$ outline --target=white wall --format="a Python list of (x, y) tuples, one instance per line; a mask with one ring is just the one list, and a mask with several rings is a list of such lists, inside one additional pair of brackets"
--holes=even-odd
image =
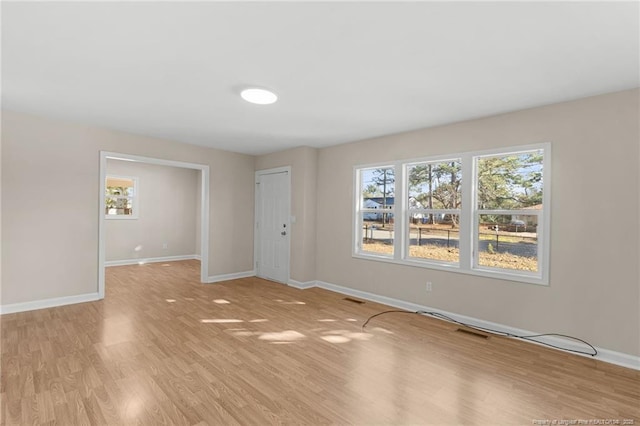
[[(640, 355), (640, 289), (638, 267), (639, 233), (639, 91), (632, 90), (470, 121), (320, 149), (318, 158), (317, 223), (317, 278), (322, 281), (415, 303), (531, 331), (563, 333), (583, 338), (600, 347), (632, 355)], [(353, 258), (351, 254), (352, 247), (353, 169), (355, 165), (441, 154), (523, 145), (539, 142), (552, 142), (552, 183), (550, 285), (547, 287)], [(424, 289), (426, 280), (433, 282), (433, 292), (427, 293)]]
[(128, 134), (4, 110), (2, 116), (2, 290), (2, 305), (96, 293), (98, 280), (98, 235), (99, 203), (99, 167), (101, 150), (164, 159), (210, 165), (210, 221), (208, 266), (210, 276), (253, 271), (253, 191), (254, 157), (246, 155)]
[[(171, 256), (196, 256), (196, 237), (198, 228), (196, 220), (199, 216), (197, 198), (201, 195), (198, 191), (200, 174), (198, 170), (118, 160), (107, 159), (107, 175), (131, 176), (138, 178), (137, 219), (109, 219), (105, 221), (106, 241), (106, 261), (130, 260)], [(162, 247), (166, 242), (167, 248)]]

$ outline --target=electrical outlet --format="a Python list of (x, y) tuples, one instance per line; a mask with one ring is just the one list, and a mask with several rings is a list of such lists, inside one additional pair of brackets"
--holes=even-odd
[(426, 283), (426, 290), (427, 292), (431, 292), (432, 290), (432, 282), (428, 281)]
[(164, 242), (166, 243), (163, 243), (162, 248), (164, 249), (168, 249), (168, 243)]

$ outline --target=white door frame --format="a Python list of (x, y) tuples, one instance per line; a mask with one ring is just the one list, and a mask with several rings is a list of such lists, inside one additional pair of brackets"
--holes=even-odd
[(105, 219), (105, 183), (107, 171), (107, 159), (112, 159), (183, 168), (201, 170), (201, 186), (200, 221), (201, 245), (200, 249), (201, 263), (201, 275), (200, 279), (202, 283), (208, 283), (209, 239), (209, 166), (201, 164), (176, 161), (105, 151), (100, 151), (100, 188), (99, 217), (99, 242), (98, 253), (99, 257), (98, 266), (98, 292), (100, 300), (105, 298), (105, 260), (106, 256)]
[(288, 204), (287, 221), (287, 227), (289, 234), (286, 255), (286, 278), (284, 284), (288, 284), (290, 277), (290, 257), (292, 232), (291, 225), (291, 166), (285, 166), (270, 169), (260, 170), (255, 172), (255, 181), (256, 189), (254, 192), (254, 265), (256, 277), (258, 273), (259, 249), (260, 230), (258, 226), (259, 208), (259, 192), (256, 190), (259, 183), (260, 176), (265, 175), (281, 173), (287, 172), (288, 188), (287, 200)]

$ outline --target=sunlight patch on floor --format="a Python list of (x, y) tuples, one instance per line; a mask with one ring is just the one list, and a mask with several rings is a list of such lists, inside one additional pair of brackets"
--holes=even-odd
[(280, 332), (276, 332), (262, 333), (258, 338), (261, 340), (278, 341), (282, 341), (291, 342), (306, 338), (303, 334), (293, 330), (287, 330)]
[(306, 303), (301, 301), (285, 301), (281, 299), (275, 299), (274, 301), (284, 304), (291, 305), (306, 305)]
[(384, 328), (379, 327), (375, 327), (371, 330), (373, 331), (377, 331), (382, 332), (388, 334), (394, 334), (393, 332)]
[(201, 319), (200, 322), (203, 323), (214, 323), (218, 324), (231, 323), (239, 323), (243, 322), (243, 320), (237, 319)]
[(374, 336), (368, 333), (352, 332), (351, 333), (347, 333), (345, 336), (354, 340), (362, 340), (364, 341), (369, 340)]
[(232, 303), (224, 299), (216, 299), (212, 301), (215, 303), (218, 304), (228, 304)]
[(331, 343), (346, 343), (352, 340), (344, 336), (336, 335), (328, 335), (326, 336), (322, 336), (321, 339)]
[(323, 333), (324, 335), (320, 338), (326, 341), (332, 343), (345, 343), (349, 342), (353, 340), (358, 340), (365, 341), (370, 339), (374, 336), (368, 333), (355, 332), (351, 332), (347, 330), (331, 330)]
[(137, 396), (126, 399), (126, 403), (123, 409), (123, 413), (125, 418), (132, 419), (136, 419), (140, 414), (145, 404), (144, 400)]

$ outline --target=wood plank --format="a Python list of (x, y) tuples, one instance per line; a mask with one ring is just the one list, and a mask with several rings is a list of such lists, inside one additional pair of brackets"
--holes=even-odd
[(418, 315), (390, 314), (378, 317), (362, 331), (361, 325), (371, 315), (390, 308), (374, 303), (356, 304), (343, 300), (345, 296), (320, 289), (299, 290), (253, 277), (207, 285), (199, 283), (198, 260), (107, 268), (106, 298), (102, 301), (1, 316), (1, 423), (6, 424), (319, 424), (532, 424), (532, 420), (629, 419), (640, 422), (640, 372), (494, 335), (485, 339), (456, 332), (456, 325)]

